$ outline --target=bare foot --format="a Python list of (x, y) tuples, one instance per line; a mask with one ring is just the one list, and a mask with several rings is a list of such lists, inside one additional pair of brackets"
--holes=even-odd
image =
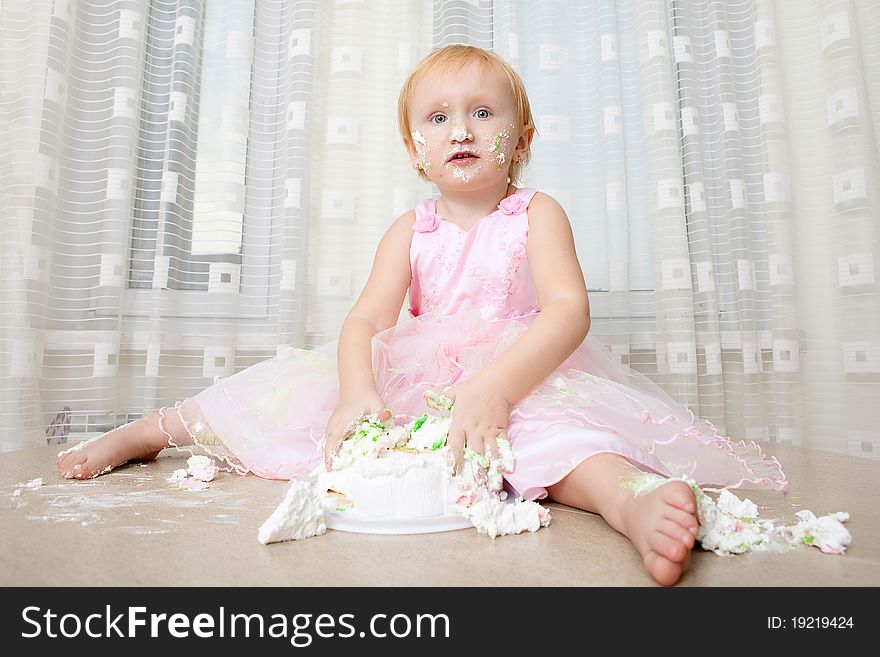
[(129, 461), (142, 461), (155, 459), (159, 452), (168, 444), (165, 436), (160, 431), (150, 431), (149, 423), (154, 417), (150, 416), (108, 432), (93, 442), (89, 442), (82, 447), (62, 452), (59, 456), (56, 463), (60, 475), (65, 478), (82, 479), (91, 479), (108, 472), (117, 466)]
[(689, 566), (691, 550), (694, 546), (698, 523), (695, 513), (696, 503), (693, 490), (683, 481), (671, 481), (661, 485), (651, 492), (634, 498), (626, 503), (621, 513), (626, 530), (626, 534), (643, 557), (646, 568), (658, 583), (668, 586), (676, 583)]

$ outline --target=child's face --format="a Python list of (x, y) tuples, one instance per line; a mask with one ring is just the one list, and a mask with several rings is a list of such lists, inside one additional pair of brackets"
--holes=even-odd
[[(506, 182), (511, 160), (515, 150), (523, 151), (529, 144), (519, 125), (509, 84), (498, 73), (491, 71), (483, 75), (478, 63), (470, 63), (456, 75), (431, 74), (422, 79), (413, 92), (410, 114), (411, 136), (416, 148), (410, 148), (410, 157), (415, 168), (418, 164), (438, 187), (476, 190)], [(454, 158), (457, 153), (466, 153), (470, 157)]]

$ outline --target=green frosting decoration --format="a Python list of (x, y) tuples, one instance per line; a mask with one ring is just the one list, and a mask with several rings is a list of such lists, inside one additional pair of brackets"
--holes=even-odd
[(413, 425), (412, 432), (417, 431), (426, 421), (429, 415), (425, 414), (417, 419)]

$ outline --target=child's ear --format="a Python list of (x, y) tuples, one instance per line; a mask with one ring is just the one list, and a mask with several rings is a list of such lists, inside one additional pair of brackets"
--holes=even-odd
[(527, 150), (535, 134), (535, 126), (528, 124), (524, 125), (520, 134), (520, 137), (516, 146), (516, 150)]

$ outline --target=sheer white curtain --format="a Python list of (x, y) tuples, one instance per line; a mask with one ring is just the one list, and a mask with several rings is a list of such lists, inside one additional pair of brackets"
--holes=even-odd
[(3, 0), (0, 9), (0, 248), (0, 450), (41, 444), (56, 413), (69, 407), (71, 440), (82, 439), (197, 391), (211, 382), (275, 354), (278, 344), (309, 348), (332, 340), (369, 272), (375, 247), (390, 220), (435, 191), (419, 183), (402, 151), (395, 125), (396, 96), (407, 73), (432, 47), (461, 42), (494, 49), (512, 63), (525, 79), (540, 132), (525, 183), (554, 195), (570, 214), (591, 297), (593, 332), (618, 356), (735, 438), (764, 439), (880, 457), (877, 400), (880, 396), (880, 307), (876, 271), (880, 211), (877, 136), (880, 106), (880, 3), (871, 0), (781, 1), (586, 0), (578, 2), (487, 0), (380, 1), (184, 0)]
[(259, 0), (11, 0), (0, 4), (0, 199), (2, 218), (0, 309), (0, 447), (6, 449), (41, 444), (56, 414), (69, 407), (69, 432), (72, 440), (93, 435), (208, 386), (215, 375), (225, 376), (275, 354), (278, 345), (311, 346), (330, 340), (366, 279), (379, 238), (392, 217), (430, 193), (410, 171), (396, 136), (396, 95), (407, 73), (431, 47), (431, 3), (378, 3)]
[(591, 299), (592, 331), (623, 361), (647, 374), (670, 394), (735, 438), (768, 440), (880, 458), (880, 285), (876, 274), (880, 244), (880, 177), (877, 138), (880, 121), (880, 2), (869, 0), (594, 0), (586, 2), (495, 2), (494, 49), (514, 63), (527, 83), (540, 134), (527, 183), (555, 195), (569, 212)]

